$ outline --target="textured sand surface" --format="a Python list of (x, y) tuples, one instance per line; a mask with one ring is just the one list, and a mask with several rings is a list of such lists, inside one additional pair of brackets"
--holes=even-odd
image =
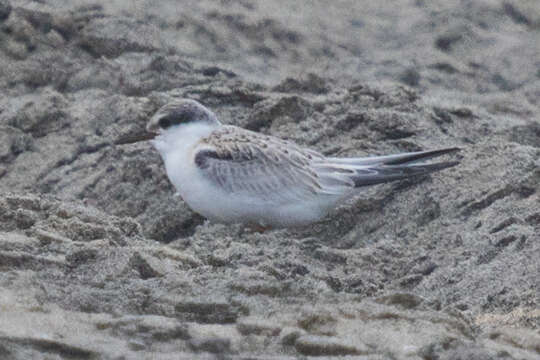
[[(540, 353), (540, 1), (338, 1), (202, 1), (198, 2), (156, 1), (0, 1), (0, 359), (210, 359), (215, 358), (286, 359), (310, 357), (376, 359), (539, 359)], [(115, 146), (117, 139), (141, 132), (150, 114), (175, 96), (196, 99), (215, 111), (223, 122), (286, 138), (333, 156), (371, 155), (459, 146), (461, 165), (423, 178), (368, 188), (310, 228), (253, 233), (239, 227), (208, 223), (175, 196), (158, 155), (147, 143)]]

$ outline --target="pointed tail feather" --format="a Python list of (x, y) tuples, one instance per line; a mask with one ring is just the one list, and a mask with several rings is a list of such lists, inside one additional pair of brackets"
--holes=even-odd
[(355, 187), (358, 187), (372, 185), (399, 180), (415, 176), (418, 176), (427, 174), (454, 166), (460, 163), (457, 160), (452, 162), (444, 162), (432, 164), (412, 165), (408, 164), (394, 165), (386, 165), (356, 169), (356, 174), (352, 176)]
[(329, 162), (336, 164), (359, 166), (380, 165), (395, 165), (408, 164), (440, 156), (446, 154), (461, 150), (458, 148), (447, 148), (445, 149), (406, 153), (382, 156), (358, 158), (328, 158)]

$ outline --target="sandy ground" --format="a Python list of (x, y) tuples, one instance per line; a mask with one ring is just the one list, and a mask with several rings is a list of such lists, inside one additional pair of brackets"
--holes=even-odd
[[(0, 0), (0, 359), (287, 359), (307, 357), (377, 359), (540, 359), (540, 1), (525, 1), (281, 1), (13, 1)], [(114, 146), (116, 140), (141, 131), (150, 115), (166, 101), (183, 96), (205, 103), (225, 122), (285, 138), (334, 156), (372, 155), (455, 146), (461, 147), (460, 165), (425, 178), (368, 188), (310, 228), (252, 233), (239, 226), (214, 225), (190, 210), (173, 192), (158, 154), (147, 143)]]

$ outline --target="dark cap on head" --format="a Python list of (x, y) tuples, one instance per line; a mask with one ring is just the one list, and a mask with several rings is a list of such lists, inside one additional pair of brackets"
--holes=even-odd
[(160, 130), (165, 130), (172, 126), (196, 122), (200, 122), (217, 125), (220, 123), (214, 113), (196, 101), (188, 99), (180, 99), (171, 102), (165, 105), (158, 110), (148, 123), (146, 127), (147, 131), (154, 133), (158, 132)]

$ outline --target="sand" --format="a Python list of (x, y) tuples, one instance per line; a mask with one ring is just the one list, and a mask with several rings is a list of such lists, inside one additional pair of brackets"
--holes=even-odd
[[(540, 349), (540, 3), (536, 1), (296, 1), (187, 1), (4, 1), (0, 3), (0, 359), (289, 359), (310, 357), (376, 359), (539, 359)], [(333, 156), (364, 156), (458, 146), (460, 165), (426, 177), (368, 188), (357, 194), (322, 221), (307, 228), (254, 233), (240, 227), (209, 223), (175, 196), (157, 152), (147, 143), (116, 146), (116, 140), (142, 131), (149, 116), (166, 101), (180, 96), (198, 100), (216, 112), (222, 122), (285, 138)]]

